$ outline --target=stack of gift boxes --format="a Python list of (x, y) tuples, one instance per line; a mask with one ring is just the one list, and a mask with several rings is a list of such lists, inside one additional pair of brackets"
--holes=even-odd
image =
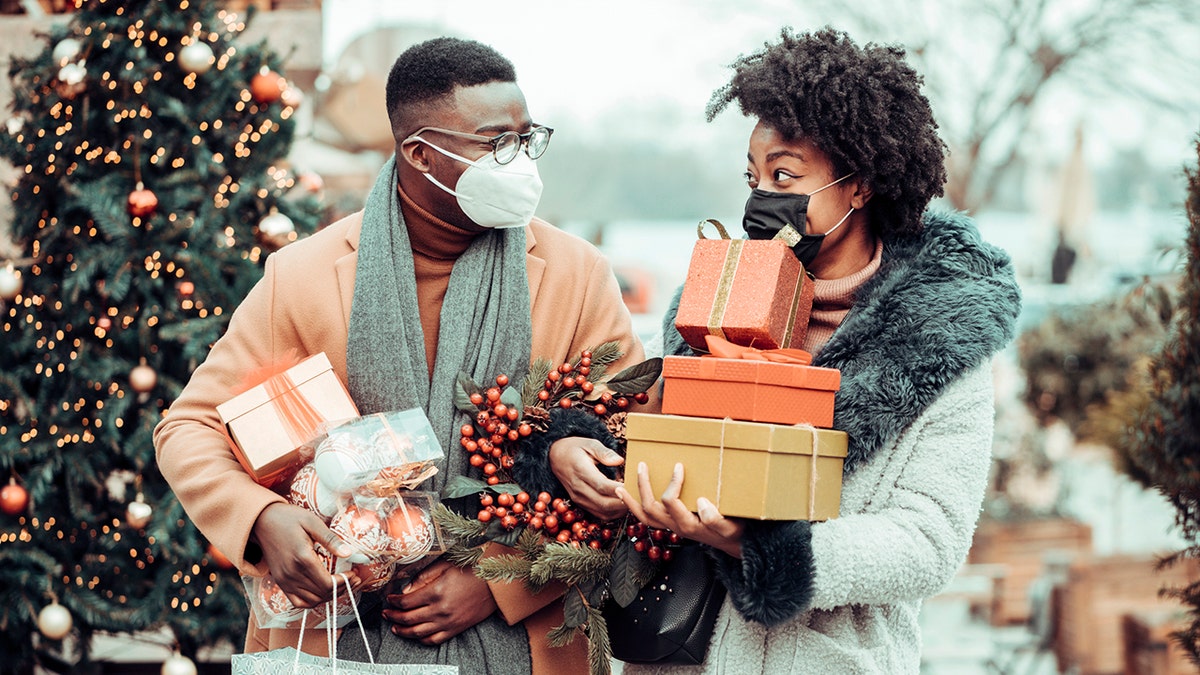
[[(352, 570), (362, 582), (356, 593), (378, 590), (394, 578), (411, 576), (445, 550), (442, 537), (431, 516), (438, 494), (416, 489), (437, 471), (434, 464), (444, 453), (423, 411), (414, 409), (361, 416), (323, 352), (309, 357), (241, 393), (216, 408), (230, 444), (243, 469), (257, 482), (276, 491), (292, 503), (316, 513), (355, 552), (347, 558), (336, 558), (318, 544), (315, 552), (332, 574)], [(309, 627), (322, 628), (328, 619), (326, 606), (306, 611), (295, 607), (269, 574), (242, 576), (251, 607), (261, 628), (296, 627), (305, 618)], [(350, 603), (338, 607), (333, 621), (339, 627), (354, 619)]]
[(684, 479), (680, 499), (695, 512), (699, 496), (711, 500), (724, 516), (777, 520), (824, 520), (837, 517), (840, 503), (842, 471), (848, 440), (844, 432), (832, 430), (834, 397), (841, 383), (839, 370), (811, 366), (811, 356), (800, 348), (807, 329), (813, 296), (812, 281), (787, 245), (779, 240), (704, 239), (702, 234), (694, 249), (677, 312), (676, 329), (699, 356), (666, 356), (663, 365), (662, 414), (630, 413), (627, 420), (626, 488), (638, 499), (637, 475), (632, 468), (645, 461), (656, 496), (665, 489), (676, 463), (684, 464)]

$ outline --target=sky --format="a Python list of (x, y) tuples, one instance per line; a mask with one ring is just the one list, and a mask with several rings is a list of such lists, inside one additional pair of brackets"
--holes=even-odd
[[(778, 11), (764, 5), (731, 0), (607, 0), (601, 3), (578, 0), (525, 0), (520, 3), (502, 3), (491, 0), (446, 0), (424, 3), (365, 0), (325, 0), (324, 58), (331, 67), (345, 46), (358, 35), (381, 26), (406, 23), (429, 26), (430, 35), (448, 32), (490, 44), (513, 61), (534, 119), (584, 137), (611, 133), (617, 119), (631, 120), (621, 133), (652, 136), (659, 143), (743, 144), (750, 125), (735, 111), (728, 111), (711, 124), (706, 123), (702, 113), (712, 91), (728, 81), (730, 61), (772, 39), (789, 20), (798, 29), (816, 28), (818, 19)], [(1113, 161), (1118, 150), (1142, 146), (1155, 163), (1181, 164), (1196, 157), (1191, 143), (1200, 124), (1200, 112), (1190, 118), (1157, 116), (1131, 102), (1106, 102), (1102, 107), (1068, 96), (1056, 96), (1046, 107), (1055, 112), (1036, 121), (1036, 143), (1051, 155), (1065, 157), (1070, 150), (1074, 125), (1081, 120), (1089, 126), (1086, 153), (1090, 161), (1101, 164)]]

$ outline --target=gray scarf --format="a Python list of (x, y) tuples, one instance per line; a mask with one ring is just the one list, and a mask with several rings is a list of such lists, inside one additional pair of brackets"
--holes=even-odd
[[(464, 371), (482, 385), (503, 372), (518, 382), (529, 366), (532, 337), (524, 228), (493, 230), (479, 235), (455, 262), (442, 306), (433, 375), (430, 379), (418, 307), (413, 255), (399, 203), (394, 155), (381, 169), (364, 209), (347, 348), (348, 388), (362, 414), (419, 407), (425, 411), (445, 452), (438, 474), (423, 488), (440, 490), (449, 478), (470, 471), (456, 431), (467, 418), (455, 410), (454, 396), (458, 372)], [(496, 674), (527, 673), (531, 670), (528, 637), (522, 625), (510, 626), (496, 613), (442, 645), (432, 647), (390, 634), (390, 623), (379, 618), (380, 597), (365, 599), (363, 616), (376, 658), (380, 663), (457, 664), (464, 673)], [(367, 656), (357, 631), (346, 631), (338, 652), (343, 658), (365, 661)]]

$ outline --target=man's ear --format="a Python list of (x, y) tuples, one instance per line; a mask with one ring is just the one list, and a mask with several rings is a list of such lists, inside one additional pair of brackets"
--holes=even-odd
[(430, 171), (430, 165), (428, 151), (429, 150), (425, 144), (415, 140), (407, 140), (397, 144), (396, 154), (399, 161), (404, 161), (419, 171), (426, 172)]
[(853, 182), (854, 190), (852, 194), (851, 206), (857, 210), (862, 210), (872, 197), (873, 191), (869, 184), (861, 180), (856, 180)]

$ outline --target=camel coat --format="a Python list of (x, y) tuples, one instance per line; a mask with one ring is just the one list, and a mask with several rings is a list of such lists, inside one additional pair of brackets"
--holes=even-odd
[[(268, 572), (249, 536), (259, 514), (271, 503), (284, 501), (284, 497), (251, 481), (228, 446), (215, 407), (228, 399), (246, 373), (279, 361), (293, 351), (301, 357), (325, 351), (337, 376), (346, 384), (346, 349), (362, 215), (360, 211), (274, 253), (267, 259), (264, 275), (233, 314), (226, 334), (218, 340), (156, 429), (154, 438), (159, 468), (199, 530), (245, 574), (260, 575)], [(535, 218), (526, 228), (528, 278), (531, 298), (532, 356), (562, 361), (586, 348), (612, 340), (620, 342), (625, 355), (612, 372), (644, 358), (610, 265), (594, 246)], [(586, 642), (580, 639), (563, 648), (550, 648), (545, 639), (549, 629), (562, 623), (561, 588), (531, 595), (521, 583), (489, 583), (502, 617), (511, 624), (523, 622), (529, 635), (533, 674), (586, 671)], [(259, 630), (251, 614), (245, 650), (257, 651), (297, 645), (296, 630)], [(309, 631), (304, 637), (303, 651), (327, 656), (323, 631)]]

